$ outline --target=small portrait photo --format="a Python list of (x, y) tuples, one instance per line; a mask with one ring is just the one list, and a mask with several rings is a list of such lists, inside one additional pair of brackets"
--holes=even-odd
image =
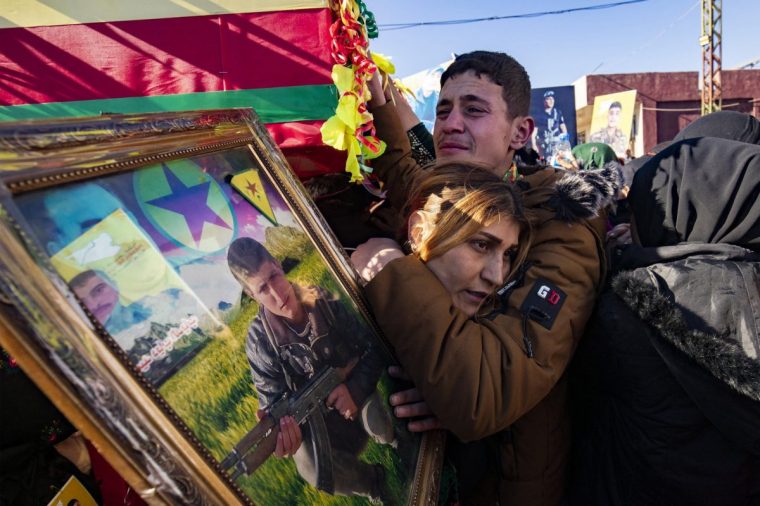
[(636, 95), (636, 90), (597, 96), (594, 101), (593, 113), (588, 141), (608, 144), (620, 158), (625, 158), (630, 145), (630, 138), (632, 129)]
[(531, 139), (531, 146), (548, 164), (552, 164), (554, 158), (563, 147), (569, 149), (577, 143), (574, 86), (561, 86), (549, 88), (536, 88), (531, 90), (531, 100), (530, 115), (535, 119), (535, 127)]

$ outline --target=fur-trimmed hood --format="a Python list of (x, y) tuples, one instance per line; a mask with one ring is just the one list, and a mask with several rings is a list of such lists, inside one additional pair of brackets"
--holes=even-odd
[[(599, 216), (603, 209), (614, 203), (622, 182), (619, 162), (609, 162), (599, 170), (572, 171), (551, 167), (534, 166), (523, 168), (529, 173), (524, 175), (516, 183), (522, 194), (525, 207), (533, 211), (540, 207), (550, 212), (551, 216), (565, 222), (574, 222)], [(380, 197), (362, 190), (360, 186), (349, 184), (347, 174), (333, 174), (312, 178), (304, 183), (312, 198), (318, 201), (332, 197), (346, 205), (350, 202), (360, 202), (365, 208), (372, 199)], [(358, 193), (349, 197), (346, 193)], [(359, 212), (361, 208), (356, 208), (354, 212)]]
[(550, 167), (538, 170), (518, 181), (518, 186), (522, 191), (526, 207), (531, 208), (542, 207), (553, 211), (556, 218), (567, 223), (598, 216), (603, 209), (614, 203), (621, 185), (620, 164), (616, 162), (610, 162), (597, 170), (571, 171)]
[[(755, 329), (742, 329), (738, 322), (732, 321), (721, 322), (726, 329), (727, 334), (723, 336), (690, 327), (687, 323), (681, 308), (649, 282), (643, 282), (642, 278), (649, 278), (650, 274), (636, 271), (626, 272), (617, 275), (612, 282), (612, 289), (639, 318), (657, 331), (657, 335), (714, 377), (735, 391), (755, 401), (760, 402), (760, 357), (750, 357), (740, 344), (742, 332), (753, 333)], [(736, 304), (743, 304), (740, 299)], [(653, 343), (657, 349), (657, 343)]]
[[(669, 373), (700, 414), (736, 448), (742, 448), (760, 458), (760, 433), (757, 425), (760, 418), (760, 365), (758, 333), (758, 308), (755, 301), (760, 299), (760, 264), (757, 257), (748, 261), (715, 259), (712, 255), (699, 255), (672, 263), (658, 264), (621, 273), (613, 279), (611, 289), (635, 315), (639, 323), (622, 328), (617, 339), (648, 339)], [(646, 383), (650, 365), (638, 362), (642, 370), (638, 380)], [(664, 387), (664, 391), (674, 395), (673, 387)], [(669, 415), (679, 418), (679, 407)]]

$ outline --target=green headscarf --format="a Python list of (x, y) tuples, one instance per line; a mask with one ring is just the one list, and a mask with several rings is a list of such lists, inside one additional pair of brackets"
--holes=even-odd
[(592, 170), (601, 168), (607, 163), (613, 161), (618, 161), (618, 157), (614, 151), (609, 145), (602, 143), (588, 143), (581, 144), (572, 149), (572, 153), (579, 165), (580, 170)]

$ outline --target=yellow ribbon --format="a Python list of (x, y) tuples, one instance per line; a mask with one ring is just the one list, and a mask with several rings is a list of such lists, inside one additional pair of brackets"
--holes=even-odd
[(372, 52), (372, 59), (376, 66), (380, 70), (386, 74), (395, 74), (396, 70), (394, 64), (390, 60), (390, 58), (386, 56), (376, 52)]
[(404, 84), (400, 79), (396, 78), (397, 79), (393, 79), (393, 84), (401, 93), (410, 97), (414, 100), (418, 100), (413, 90)]
[(337, 64), (332, 67), (331, 77), (340, 95), (352, 90), (354, 83), (354, 73), (353, 69), (342, 65)]
[[(377, 69), (386, 73), (395, 73), (395, 68), (388, 58), (382, 55), (373, 54), (376, 69), (363, 66), (361, 72), (355, 64), (350, 67), (334, 64), (331, 75), (339, 94), (339, 98), (335, 115), (329, 118), (320, 129), (324, 143), (338, 150), (347, 151), (346, 171), (351, 174), (351, 182), (363, 180), (362, 169), (363, 165), (358, 158), (371, 159), (381, 155), (386, 147), (385, 143), (369, 133), (373, 132), (372, 124), (373, 116), (367, 109), (366, 104), (370, 97), (367, 81)], [(359, 7), (355, 0), (341, 0), (339, 7), (339, 15), (341, 22), (348, 26), (355, 24), (360, 12)], [(356, 50), (366, 59), (365, 48), (357, 48)], [(361, 26), (361, 36), (366, 40), (366, 29)]]

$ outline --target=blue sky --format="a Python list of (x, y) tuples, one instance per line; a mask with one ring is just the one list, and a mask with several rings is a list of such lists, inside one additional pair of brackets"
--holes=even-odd
[[(485, 0), (364, 0), (380, 26), (380, 37), (370, 40), (370, 49), (392, 57), (399, 77), (404, 77), (447, 60), (452, 52), (461, 53), (477, 49), (499, 50), (509, 53), (525, 66), (531, 77), (533, 87), (546, 87), (570, 84), (582, 75), (592, 73), (625, 73), (651, 71), (701, 71), (701, 50), (698, 44), (701, 29), (700, 0), (654, 0), (606, 9), (526, 19), (488, 21), (463, 25), (418, 27), (401, 30), (383, 30), (382, 24), (500, 16), (611, 3), (615, 0), (535, 0), (528, 2)], [(730, 69), (760, 58), (760, 0), (724, 0), (723, 5), (723, 69)]]

